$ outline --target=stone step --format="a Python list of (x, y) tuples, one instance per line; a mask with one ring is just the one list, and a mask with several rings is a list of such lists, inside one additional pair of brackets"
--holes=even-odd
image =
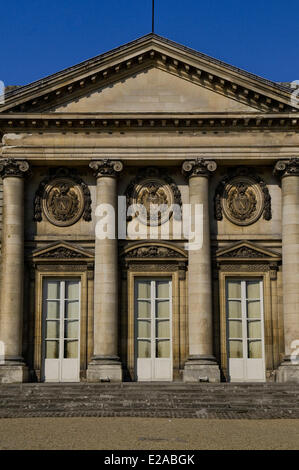
[(296, 384), (286, 386), (285, 384), (261, 384), (257, 385), (239, 384), (240, 385), (226, 384), (225, 386), (216, 384), (194, 384), (178, 386), (176, 385), (162, 385), (164, 384), (155, 385), (151, 383), (142, 385), (136, 384), (125, 385), (123, 384), (89, 384), (87, 385), (83, 383), (79, 384), (47, 384), (22, 384), (18, 385), (6, 384), (0, 384), (0, 393), (7, 391), (12, 392), (22, 392), (30, 390), (38, 390), (39, 392), (46, 391), (51, 391), (55, 392), (62, 391), (70, 391), (75, 394), (78, 391), (97, 391), (109, 390), (109, 392), (118, 391), (128, 391), (133, 390), (137, 392), (146, 391), (158, 391), (160, 390), (164, 392), (169, 391), (173, 392), (176, 391), (189, 393), (192, 392), (207, 392), (211, 393), (216, 392), (228, 393), (242, 392), (259, 393), (262, 391), (269, 392), (273, 391), (278, 392), (291, 392), (298, 391), (298, 387)]
[(295, 384), (177, 384), (133, 384), (91, 384), (82, 383), (78, 384), (0, 384), (0, 417), (55, 416), (135, 416), (162, 417), (226, 418), (230, 419), (243, 417), (250, 418), (299, 418), (299, 387)]
[(214, 419), (280, 419), (284, 418), (291, 419), (299, 419), (299, 411), (285, 410), (255, 410), (239, 409), (223, 410), (222, 408), (209, 410), (205, 408), (197, 410), (187, 410), (183, 409), (179, 410), (107, 410), (76, 411), (54, 410), (23, 411), (21, 410), (0, 412), (0, 418), (7, 418), (52, 417), (137, 417), (160, 418), (183, 418)]
[(113, 400), (119, 397), (126, 399), (135, 400), (158, 399), (165, 400), (174, 399), (182, 402), (188, 400), (202, 400), (206, 401), (223, 400), (235, 400), (237, 399), (255, 401), (264, 400), (287, 401), (298, 401), (299, 395), (295, 394), (286, 396), (272, 394), (270, 395), (262, 394), (254, 396), (250, 395), (251, 394), (245, 395), (237, 394), (233, 396), (231, 394), (223, 395), (198, 395), (162, 394), (152, 394), (148, 393), (144, 394), (114, 394), (109, 396), (102, 394), (63, 394), (59, 395), (55, 394), (40, 394), (36, 393), (34, 394), (20, 394), (0, 395), (0, 401), (5, 400), (10, 400), (15, 398), (20, 399), (24, 398), (28, 401), (38, 399), (50, 400), (55, 399), (67, 400), (80, 398), (87, 399), (92, 399)]

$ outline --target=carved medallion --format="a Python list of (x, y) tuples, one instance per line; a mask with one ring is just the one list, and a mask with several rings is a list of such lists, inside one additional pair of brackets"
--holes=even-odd
[[(151, 178), (136, 185), (133, 196), (133, 205), (136, 209), (135, 212), (139, 220), (144, 224), (158, 225), (168, 221), (172, 213), (171, 207), (173, 203), (173, 195), (168, 185), (158, 178)], [(144, 210), (140, 210), (139, 206), (143, 206)]]
[(261, 215), (263, 208), (263, 196), (259, 187), (253, 180), (252, 180), (239, 177), (234, 179), (226, 185), (224, 196), (222, 199), (223, 212), (230, 221), (239, 225), (249, 225), (256, 221)]
[(43, 210), (48, 220), (56, 225), (63, 226), (73, 225), (81, 216), (83, 211), (83, 193), (81, 187), (75, 183), (70, 179), (59, 178), (54, 180), (46, 186), (43, 201)]
[(128, 220), (132, 220), (134, 217), (138, 217), (138, 220), (145, 225), (150, 225), (155, 226), (160, 225), (168, 221), (174, 211), (174, 216), (180, 215), (176, 213), (181, 204), (181, 197), (180, 192), (176, 185), (171, 178), (162, 171), (155, 168), (148, 168), (142, 172), (131, 182), (126, 191), (127, 201), (127, 206), (131, 208), (131, 215)]
[(91, 221), (91, 202), (90, 193), (87, 185), (78, 177), (74, 171), (64, 168), (59, 168), (51, 171), (51, 175), (47, 177), (41, 182), (36, 194), (34, 204), (34, 221), (42, 221), (42, 212), (50, 222), (57, 226), (69, 226), (75, 223), (83, 216), (83, 220)]
[(222, 213), (229, 220), (235, 224), (244, 226), (252, 224), (260, 218), (263, 212), (265, 220), (271, 220), (271, 200), (268, 189), (264, 181), (259, 177), (250, 172), (247, 168), (240, 168), (232, 175), (227, 176), (221, 181), (217, 187), (214, 200), (215, 204), (215, 216), (216, 220), (222, 220)]

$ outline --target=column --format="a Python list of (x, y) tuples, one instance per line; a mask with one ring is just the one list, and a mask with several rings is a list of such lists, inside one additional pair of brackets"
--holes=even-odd
[(282, 382), (294, 382), (299, 383), (299, 158), (290, 158), (292, 159), (278, 161), (275, 166), (274, 174), (281, 176), (282, 202), (282, 243), (283, 305), (284, 327), (285, 357), (277, 372), (277, 381)]
[(22, 357), (23, 298), (24, 266), (24, 178), (29, 170), (29, 165), (27, 161), (16, 160), (11, 159), (5, 159), (0, 162), (0, 174), (3, 180), (3, 221), (2, 244), (2, 254), (1, 267), (2, 273), (1, 292), (0, 337), (0, 341), (2, 352), (0, 367), (0, 382), (5, 383), (23, 382), (28, 380), (28, 370)]
[[(117, 177), (123, 169), (123, 164), (119, 161), (107, 160), (91, 161), (90, 166), (94, 171), (97, 179), (96, 202), (96, 215), (97, 223), (95, 241), (95, 268), (94, 291), (94, 353), (87, 372), (87, 380), (91, 382), (96, 381), (104, 381), (117, 382), (122, 381), (122, 368), (118, 353), (118, 271), (117, 213)], [(103, 215), (112, 230), (108, 238), (103, 238), (100, 233), (101, 221)], [(113, 226), (115, 230), (113, 235)]]
[(216, 170), (217, 166), (215, 162), (198, 158), (194, 160), (184, 161), (182, 169), (184, 174), (189, 177), (189, 204), (194, 218), (195, 211), (202, 211), (203, 221), (201, 226), (202, 234), (202, 246), (197, 249), (190, 249), (188, 254), (189, 256), (188, 275), (188, 312), (189, 334), (189, 357), (185, 365), (184, 372), (184, 382), (197, 382), (201, 381), (220, 382), (220, 373), (219, 368), (213, 353), (213, 328), (212, 305), (212, 290), (211, 267), (210, 244), (209, 201), (209, 177), (212, 172)]

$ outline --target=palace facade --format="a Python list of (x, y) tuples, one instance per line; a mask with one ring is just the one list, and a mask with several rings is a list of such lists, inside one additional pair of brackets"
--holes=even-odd
[[(0, 382), (47, 381), (51, 382), (106, 381), (263, 382), (268, 381), (299, 382), (299, 108), (288, 85), (269, 81), (153, 34), (149, 34), (128, 44), (28, 85), (9, 90), (0, 109), (1, 162), (1, 255)], [(199, 244), (191, 247), (180, 227), (182, 208), (188, 208), (201, 220), (202, 236)], [(110, 208), (119, 225), (104, 237)], [(148, 211), (151, 202), (163, 206), (154, 216), (155, 223), (150, 227)]]

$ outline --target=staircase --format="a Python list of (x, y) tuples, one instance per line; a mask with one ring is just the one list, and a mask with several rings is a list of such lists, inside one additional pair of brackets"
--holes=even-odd
[(69, 384), (29, 384), (0, 384), (0, 418), (31, 417), (145, 417), (183, 418), (262, 419), (287, 418), (299, 418), (299, 385), (270, 383), (256, 384), (236, 384), (222, 383), (218, 384), (150, 383), (130, 383), (112, 384), (108, 383), (94, 384), (87, 383)]

